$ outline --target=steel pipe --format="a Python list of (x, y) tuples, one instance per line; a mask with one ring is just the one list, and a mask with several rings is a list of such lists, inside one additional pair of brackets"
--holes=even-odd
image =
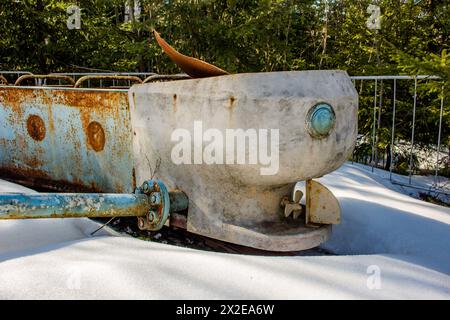
[(124, 217), (128, 216), (145, 217), (149, 220), (149, 215), (156, 213), (157, 223), (155, 230), (159, 229), (163, 226), (169, 215), (169, 212), (173, 212), (186, 210), (188, 206), (188, 198), (181, 190), (173, 190), (168, 192), (164, 184), (158, 180), (150, 180), (149, 182), (145, 182), (142, 187), (138, 188), (134, 194), (92, 193), (42, 193), (20, 194), (12, 193), (0, 194), (0, 220), (9, 219), (65, 218), (86, 217)]
[(143, 194), (106, 194), (88, 193), (84, 194), (70, 193), (37, 193), (35, 194), (4, 194), (0, 195), (0, 219), (25, 219), (48, 218), (98, 217), (146, 216), (150, 207), (149, 198)]

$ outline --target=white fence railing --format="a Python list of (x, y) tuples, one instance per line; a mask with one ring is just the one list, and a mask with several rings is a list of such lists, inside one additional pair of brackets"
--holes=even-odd
[[(414, 183), (413, 172), (414, 172), (413, 155), (415, 155), (416, 113), (418, 107), (417, 102), (417, 88), (419, 80), (426, 81), (440, 81), (439, 77), (424, 75), (411, 76), (401, 75), (388, 75), (384, 76), (352, 76), (351, 78), (356, 86), (357, 81), (368, 81), (374, 83), (373, 98), (373, 112), (371, 140), (371, 152), (370, 163), (373, 171), (379, 166), (378, 147), (378, 131), (380, 128), (380, 119), (383, 102), (383, 92), (378, 85), (384, 82), (385, 86), (388, 81), (392, 85), (391, 108), (392, 115), (390, 133), (391, 138), (390, 147), (387, 153), (391, 158), (389, 162), (390, 180), (394, 183), (404, 185), (404, 182), (396, 181), (393, 177), (394, 162), (392, 160), (395, 146), (397, 111), (397, 85), (398, 81), (412, 81), (413, 89), (413, 94), (411, 103), (412, 115), (410, 141), (406, 144), (409, 148), (408, 175), (408, 186), (415, 187), (422, 189), (424, 187)], [(437, 135), (436, 144), (436, 149), (434, 163), (434, 182), (430, 189), (437, 189), (446, 194), (450, 194), (450, 186), (449, 179), (438, 175), (442, 164), (442, 155), (443, 153), (441, 149), (443, 125), (444, 97), (444, 86), (441, 87), (438, 124), (434, 129)], [(447, 166), (450, 160), (450, 149), (445, 157)]]

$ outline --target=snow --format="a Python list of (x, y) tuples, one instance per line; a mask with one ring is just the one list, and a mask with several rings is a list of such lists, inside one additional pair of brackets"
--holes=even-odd
[[(378, 182), (380, 180), (378, 171), (372, 174), (366, 166), (345, 164), (342, 168), (318, 180), (327, 186), (339, 200), (343, 214), (341, 224), (334, 227), (332, 239), (322, 246), (338, 254), (368, 254), (383, 253), (407, 255), (416, 259), (418, 263), (434, 268), (449, 275), (450, 273), (450, 208), (440, 206), (418, 200), (388, 188)], [(384, 185), (390, 180), (383, 180)]]
[[(107, 227), (93, 237), (89, 234), (99, 226), (89, 219), (52, 219), (17, 221), (0, 221), (0, 298), (17, 299), (92, 299), (281, 299), (375, 299), (450, 299), (450, 209), (418, 200), (386, 187), (387, 182), (360, 165), (346, 164), (338, 170), (320, 179), (338, 197), (342, 210), (342, 224), (334, 227), (332, 237), (323, 247), (337, 254), (333, 256), (308, 256), (280, 257), (237, 255), (209, 252), (144, 241), (116, 234)], [(0, 181), (0, 191), (29, 192), (23, 189), (15, 191), (13, 185)]]
[[(389, 171), (382, 170), (374, 167), (373, 174), (370, 166), (354, 163), (353, 165), (370, 174), (372, 178), (386, 187), (392, 190), (420, 199), (419, 193), (429, 193), (444, 202), (450, 204), (450, 180), (446, 177), (430, 175), (428, 176), (413, 175), (411, 179), (411, 187), (409, 184), (409, 177), (407, 176), (392, 173), (392, 181), (390, 181), (390, 175)], [(438, 189), (434, 188), (438, 185)]]

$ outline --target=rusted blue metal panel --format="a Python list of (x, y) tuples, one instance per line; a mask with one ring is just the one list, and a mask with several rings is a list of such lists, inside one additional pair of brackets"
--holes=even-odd
[(135, 190), (134, 168), (132, 154), (132, 135), (127, 94), (127, 90), (103, 90), (39, 87), (12, 87), (2, 86), (0, 90), (0, 159), (0, 176), (5, 178), (36, 187), (64, 191), (78, 191), (130, 193)]

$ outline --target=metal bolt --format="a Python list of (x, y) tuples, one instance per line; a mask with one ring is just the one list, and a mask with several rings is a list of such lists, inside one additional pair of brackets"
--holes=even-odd
[(138, 218), (138, 227), (141, 229), (143, 229), (145, 225), (145, 222), (143, 218)]
[(150, 201), (151, 205), (159, 205), (161, 202), (161, 194), (158, 192), (154, 192), (152, 193), (151, 193), (150, 197)]
[(156, 212), (154, 211), (149, 211), (148, 219), (150, 223), (151, 221), (151, 223), (155, 220), (156, 216)]

